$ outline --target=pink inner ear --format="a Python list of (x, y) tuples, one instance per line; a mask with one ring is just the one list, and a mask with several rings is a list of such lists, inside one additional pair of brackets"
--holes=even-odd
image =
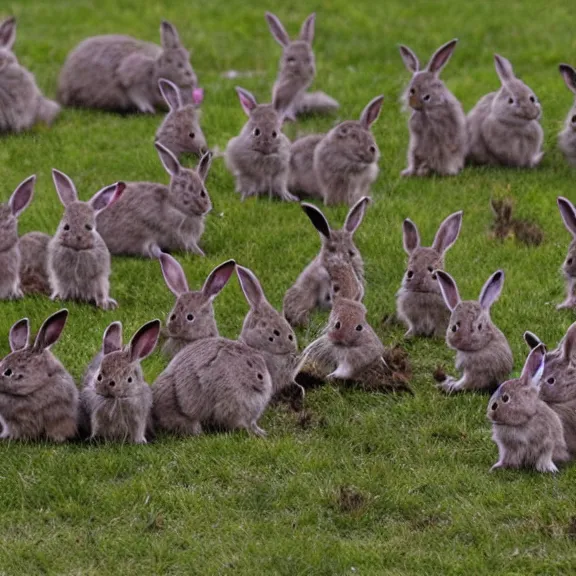
[(199, 87), (192, 90), (192, 100), (195, 105), (199, 105), (203, 102), (204, 96), (204, 89)]
[(123, 182), (118, 182), (115, 189), (114, 194), (108, 205), (109, 206), (113, 204), (115, 202), (120, 198), (126, 188), (126, 184)]
[(241, 93), (237, 94), (239, 95), (240, 102), (245, 113), (249, 116), (253, 107), (253, 102), (248, 98)]

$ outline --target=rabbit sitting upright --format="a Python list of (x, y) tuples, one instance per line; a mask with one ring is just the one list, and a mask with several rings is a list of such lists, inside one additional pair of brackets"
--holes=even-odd
[(576, 166), (576, 70), (571, 66), (567, 64), (560, 64), (559, 69), (567, 87), (575, 96), (574, 103), (567, 116), (563, 130), (559, 133), (558, 138), (559, 146), (567, 161), (574, 166)]
[(447, 376), (438, 386), (446, 392), (463, 391), (493, 391), (509, 374), (513, 367), (513, 359), (511, 349), (505, 336), (494, 324), (490, 317), (490, 309), (501, 293), (504, 281), (504, 271), (497, 270), (488, 280), (482, 290), (478, 301), (462, 301), (455, 282), (450, 275), (438, 269), (436, 273), (443, 297), (451, 313), (446, 336), (447, 345), (456, 351), (456, 369), (464, 373), (459, 380)]
[(576, 308), (576, 213), (576, 209), (570, 200), (562, 197), (558, 197), (557, 202), (563, 222), (566, 228), (571, 234), (573, 239), (568, 248), (567, 255), (562, 266), (562, 271), (565, 277), (566, 283), (566, 299), (556, 307), (559, 309)]

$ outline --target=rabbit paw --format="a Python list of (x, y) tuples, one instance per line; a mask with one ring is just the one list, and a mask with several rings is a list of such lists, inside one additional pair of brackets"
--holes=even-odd
[(494, 464), (490, 469), (491, 472), (500, 469), (504, 469), (508, 467), (502, 460), (500, 460)]
[(258, 426), (256, 422), (252, 422), (250, 425), (250, 431), (259, 437), (266, 437), (267, 435), (266, 431), (265, 431)]
[(147, 441), (145, 437), (143, 436), (139, 437), (137, 437), (134, 441), (134, 443), (139, 444), (147, 444)]
[(556, 308), (558, 310), (575, 308), (576, 306), (576, 297), (572, 296), (570, 297), (569, 297), (563, 302), (557, 305)]
[(437, 388), (442, 390), (447, 393), (450, 394), (459, 390), (460, 390), (461, 386), (460, 382), (453, 377), (447, 376), (444, 381), (440, 382), (436, 385)]
[(282, 190), (279, 194), (280, 199), (285, 201), (292, 202), (299, 202), (299, 198), (292, 194), (286, 190)]
[(412, 167), (408, 167), (401, 172), (401, 176), (404, 177), (409, 177), (414, 175), (415, 173)]
[(54, 301), (57, 300), (61, 299), (61, 295), (57, 291), (53, 291), (50, 296), (50, 300)]
[(541, 161), (544, 155), (544, 152), (541, 152), (532, 157), (530, 167), (536, 167)]
[(540, 472), (545, 472), (558, 473), (559, 471), (555, 464), (551, 461), (553, 460), (547, 459), (549, 460), (542, 460), (537, 462), (536, 465), (536, 470)]
[(327, 376), (328, 379), (348, 379), (352, 377), (352, 370), (350, 366), (346, 364), (342, 364), (337, 367), (338, 368)]
[(98, 307), (104, 310), (113, 310), (117, 308), (118, 308), (118, 304), (116, 300), (109, 298), (110, 299), (98, 301), (97, 304)]

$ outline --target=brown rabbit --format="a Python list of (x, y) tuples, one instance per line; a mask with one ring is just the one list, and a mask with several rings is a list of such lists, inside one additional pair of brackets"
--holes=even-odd
[(572, 241), (569, 246), (566, 258), (562, 266), (562, 270), (566, 280), (566, 297), (564, 301), (556, 307), (559, 309), (576, 308), (576, 213), (576, 209), (570, 200), (558, 196), (557, 201), (561, 216), (565, 226), (572, 236)]

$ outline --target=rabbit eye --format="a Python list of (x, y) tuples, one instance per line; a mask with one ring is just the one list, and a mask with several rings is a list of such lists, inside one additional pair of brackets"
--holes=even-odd
[(263, 376), (260, 372), (259, 374), (258, 372), (257, 377), (259, 380), (263, 380)]
[(132, 377), (128, 377), (127, 381), (128, 383), (132, 383), (133, 382), (133, 378)]
[(375, 146), (371, 145), (373, 146), (370, 146), (369, 151), (373, 154), (377, 153), (376, 152), (376, 150)]
[(341, 327), (341, 322), (339, 321), (337, 321), (334, 326), (336, 330), (339, 330)]
[(432, 266), (428, 266), (427, 269), (431, 274), (433, 271), (434, 270)]
[(568, 266), (569, 265), (572, 265), (573, 261), (572, 257), (571, 259), (570, 257), (567, 261)]
[(431, 277), (435, 282), (437, 280), (437, 276), (434, 272)]
[(511, 96), (508, 100), (509, 105), (510, 104), (514, 104), (514, 100)]
[(174, 314), (173, 313), (170, 317), (170, 320), (173, 321), (176, 319), (176, 315)]
[(259, 137), (261, 132), (259, 128), (255, 128), (253, 132), (254, 136), (258, 137), (258, 135)]
[(456, 322), (451, 328), (452, 332), (456, 332), (459, 328), (460, 326), (460, 322)]
[(69, 231), (70, 229), (70, 228), (69, 224), (65, 224), (63, 228), (65, 231)]
[(410, 88), (409, 95), (413, 96), (414, 94), (415, 96), (415, 90), (413, 87), (411, 90)]
[(181, 62), (180, 61), (177, 65), (180, 69), (184, 67), (184, 64)]
[(534, 103), (536, 102), (536, 98), (534, 96), (530, 96), (530, 100), (533, 104)]
[(408, 279), (412, 279), (414, 275), (414, 272), (411, 270), (410, 269), (407, 273), (407, 277)]
[(277, 138), (278, 135), (276, 131), (273, 131), (272, 134), (272, 138), (275, 138), (273, 139)]
[(572, 123), (576, 123), (576, 115), (574, 115), (573, 117), (572, 115), (571, 121)]
[(359, 332), (363, 330), (363, 326), (360, 324), (358, 325), (357, 325), (355, 329), (357, 330), (355, 331), (359, 331)]
[(88, 224), (85, 225), (86, 230), (91, 231), (92, 231), (93, 227), (92, 225)]
[(502, 397), (502, 401), (507, 404), (510, 399), (509, 395), (505, 394)]
[(187, 316), (187, 320), (191, 322), (192, 321), (194, 320), (194, 315), (192, 314), (188, 314)]
[(497, 409), (498, 405), (496, 402), (494, 402), (491, 407), (492, 411), (495, 411)]
[(430, 101), (431, 97), (429, 94), (427, 94), (423, 97), (423, 101), (427, 102)]
[(353, 258), (356, 254), (354, 251), (350, 250), (349, 252), (349, 256)]
[(13, 374), (13, 371), (9, 368), (4, 371), (4, 376), (9, 377)]
[(481, 331), (482, 329), (482, 324), (479, 324), (478, 326), (478, 330)]
[(550, 385), (553, 385), (555, 382), (555, 378), (553, 377), (551, 377), (547, 379), (547, 383)]
[(192, 133), (189, 133), (189, 137), (192, 139), (196, 138), (195, 137), (195, 133), (194, 132), (190, 132)]
[(206, 197), (206, 193), (204, 189), (202, 189), (200, 193), (200, 195), (202, 198)]
[(288, 336), (289, 341), (293, 341), (293, 335), (291, 334), (289, 335)]
[(340, 289), (341, 288), (337, 285), (334, 285), (333, 287), (333, 291), (334, 293), (338, 293)]
[(100, 383), (102, 381), (103, 377), (101, 373), (99, 375), (98, 373), (97, 379)]

